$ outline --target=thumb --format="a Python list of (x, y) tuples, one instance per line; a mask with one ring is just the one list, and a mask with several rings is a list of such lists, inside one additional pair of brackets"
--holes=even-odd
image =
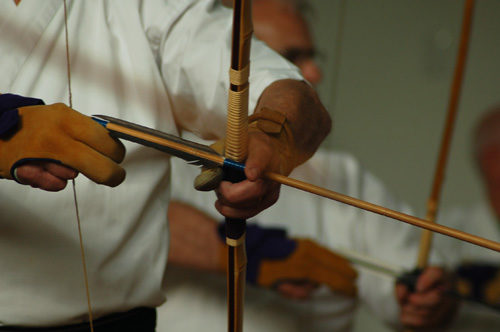
[(434, 267), (427, 267), (422, 273), (417, 282), (416, 289), (417, 292), (424, 292), (428, 291), (437, 286), (445, 281), (445, 272), (442, 268)]
[(263, 176), (265, 171), (272, 168), (270, 164), (273, 156), (273, 152), (271, 138), (265, 134), (259, 131), (256, 131), (252, 133), (249, 132), (249, 139), (248, 154), (247, 159), (245, 163), (245, 175), (249, 181), (255, 181)]

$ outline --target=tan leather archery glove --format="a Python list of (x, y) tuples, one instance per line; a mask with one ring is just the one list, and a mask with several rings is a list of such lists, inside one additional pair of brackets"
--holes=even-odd
[(295, 239), (297, 246), (296, 250), (284, 260), (274, 260), (270, 259), (262, 261), (258, 275), (257, 284), (266, 287), (272, 287), (281, 282), (288, 281), (305, 281), (327, 286), (332, 290), (353, 298), (357, 294), (356, 285), (357, 272), (351, 267), (348, 261), (325, 248), (308, 239)]
[[(288, 238), (285, 229), (264, 227), (251, 223), (247, 228), (246, 237), (246, 250), (248, 263), (246, 278), (249, 283), (268, 288), (276, 288), (280, 283), (289, 282), (305, 282), (327, 286), (333, 291), (352, 297), (356, 296), (357, 292), (356, 282), (357, 274), (348, 261), (330, 250), (309, 239)], [(227, 260), (227, 249), (220, 251), (220, 268), (224, 267)], [(223, 223), (219, 227), (219, 234), (223, 239)]]
[(125, 170), (117, 164), (123, 160), (125, 153), (125, 149), (122, 143), (110, 136), (106, 129), (88, 117), (62, 104), (28, 106), (17, 108), (20, 120), (15, 131), (0, 139), (0, 176), (10, 179), (14, 178), (14, 172), (17, 167), (25, 163), (38, 160), (45, 161), (53, 161), (61, 163), (82, 173), (94, 182), (114, 187), (121, 183), (125, 177)]
[(248, 129), (249, 135), (260, 132), (264, 133), (271, 138), (270, 142), (273, 147), (273, 152), (275, 156), (272, 164), (268, 166), (268, 171), (277, 172), (283, 175), (289, 175), (294, 168), (304, 162), (309, 157), (304, 155), (296, 148), (293, 135), (285, 115), (280, 112), (264, 107), (249, 117), (249, 125)]
[(500, 309), (500, 265), (496, 264), (479, 262), (469, 263), (463, 263), (455, 269), (455, 275), (457, 279), (456, 288), (457, 292), (463, 297), (495, 308)]
[[(270, 138), (269, 142), (272, 146), (274, 157), (271, 163), (268, 167), (268, 171), (277, 172), (284, 175), (288, 175), (294, 168), (307, 159), (307, 156), (302, 156), (295, 147), (292, 133), (284, 114), (267, 108), (263, 108), (249, 118), (248, 135), (256, 135), (265, 134)], [(203, 168), (201, 174), (197, 176), (194, 182), (195, 189), (202, 191), (209, 191), (215, 189), (223, 178), (222, 168)], [(221, 155), (224, 155), (225, 138), (209, 146)]]

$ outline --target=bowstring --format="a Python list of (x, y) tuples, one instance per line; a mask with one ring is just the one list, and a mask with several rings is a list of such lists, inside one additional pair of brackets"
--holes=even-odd
[[(72, 187), (76, 216), (80, 250), (83, 272), (86, 295), (87, 302), (90, 331), (94, 332), (93, 323), (93, 319), (91, 302), (90, 297), (90, 290), (89, 286), (88, 277), (87, 267), (83, 242), (83, 238), (81, 228), (81, 221), (79, 211), (75, 179), (72, 179)], [(65, 39), (66, 52), (67, 74), (68, 87), (69, 103), (69, 107), (73, 108), (72, 98), (71, 77), (71, 70), (69, 48), (68, 28), (68, 24), (67, 5), (66, 0), (63, 0), (64, 8)]]

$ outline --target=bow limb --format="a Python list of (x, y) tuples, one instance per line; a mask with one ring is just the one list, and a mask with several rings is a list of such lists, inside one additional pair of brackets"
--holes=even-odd
[[(226, 136), (225, 157), (242, 163), (247, 157), (248, 141), (248, 99), (249, 85), (248, 80), (251, 37), (253, 31), (251, 13), (251, 0), (234, 0), (233, 11), (232, 52), (231, 58), (230, 79)], [(227, 291), (228, 303), (228, 331), (242, 331), (243, 321), (243, 312), (246, 266), (245, 238), (246, 220), (240, 219), (226, 218), (226, 242), (228, 246)], [(233, 182), (244, 180), (237, 174), (229, 172), (226, 179)]]
[[(93, 324), (92, 305), (91, 307), (90, 292), (86, 260), (84, 246), (83, 238), (81, 228), (81, 222), (79, 213), (75, 179), (72, 179), (73, 198), (74, 200), (76, 218), (81, 257), (82, 266), (84, 283), (86, 295), (90, 331), (93, 332), (94, 331)], [(71, 77), (71, 67), (69, 47), (68, 28), (68, 17), (67, 4), (66, 0), (63, 0), (64, 10), (65, 43), (67, 69), (68, 91), (69, 107), (73, 108), (72, 100)]]
[[(474, 0), (466, 0), (464, 6), (464, 10), (460, 42), (451, 88), (446, 119), (437, 163), (434, 174), (434, 178), (431, 191), (427, 203), (426, 219), (429, 225), (437, 225), (435, 221), (438, 209), (449, 151), (454, 127), (456, 120), (457, 109), (462, 85), (469, 42), (469, 38), (472, 22), (472, 18), (474, 6)], [(416, 273), (418, 273), (427, 267), (432, 243), (433, 233), (427, 229), (421, 233), (419, 252), (418, 252)], [(410, 332), (410, 330), (405, 331)]]
[[(460, 43), (454, 73), (449, 100), (446, 120), (442, 138), (440, 150), (435, 170), (433, 183), (431, 192), (427, 202), (427, 207), (426, 220), (431, 223), (435, 223), (446, 168), (454, 126), (456, 122), (456, 117), (459, 101), (468, 50), (470, 32), (475, 0), (466, 0), (464, 10), (461, 34)], [(432, 238), (432, 232), (428, 230), (423, 230), (421, 237), (417, 263), (417, 268), (422, 269), (426, 267), (428, 261)]]

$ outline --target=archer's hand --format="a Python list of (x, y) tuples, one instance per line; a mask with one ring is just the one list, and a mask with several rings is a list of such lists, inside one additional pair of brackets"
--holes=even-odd
[(264, 178), (265, 171), (277, 172), (287, 176), (292, 169), (310, 158), (331, 129), (331, 119), (313, 89), (303, 82), (292, 80), (279, 80), (268, 86), (261, 95), (254, 113), (249, 119), (249, 139), (245, 173), (247, 180), (234, 184), (227, 182), (221, 182), (217, 190), (218, 200), (215, 205), (218, 211), (227, 217), (238, 218), (249, 218), (275, 203), (279, 196), (279, 185)]
[[(274, 228), (267, 228), (252, 224), (247, 227), (246, 250), (248, 259), (247, 272), (246, 276), (249, 283), (263, 287), (275, 289), (283, 295), (290, 298), (302, 299), (307, 298), (318, 285), (326, 285), (332, 290), (348, 296), (356, 296), (356, 286), (355, 282), (357, 274), (348, 261), (311, 240), (306, 239), (288, 238), (284, 229)], [(224, 269), (227, 259), (227, 250), (220, 250), (220, 266)]]
[[(218, 199), (214, 205), (220, 213), (226, 217), (246, 219), (254, 216), (276, 202), (279, 196), (280, 184), (263, 178), (265, 171), (275, 171), (279, 172), (285, 169), (287, 174), (290, 171), (291, 167), (287, 165), (287, 159), (280, 151), (284, 151), (282, 144), (275, 138), (263, 132), (257, 128), (250, 128), (249, 133), (249, 142), (248, 157), (245, 163), (245, 172), (246, 180), (237, 183), (233, 183), (226, 181), (222, 181), (223, 176), (221, 168), (204, 169), (200, 175), (195, 179), (194, 185), (196, 189), (204, 191), (215, 190)], [(221, 155), (225, 152), (224, 151), (225, 140), (220, 140), (210, 146)]]
[(424, 270), (417, 280), (416, 289), (412, 294), (404, 284), (396, 284), (396, 297), (400, 307), (400, 319), (402, 324), (408, 327), (419, 328), (423, 328), (438, 327), (446, 325), (453, 317), (458, 305), (458, 301), (446, 294), (449, 291), (453, 288), (453, 283), (450, 275), (441, 268), (435, 267), (429, 267)]
[(56, 191), (64, 188), (67, 180), (76, 177), (79, 171), (94, 182), (111, 186), (115, 186), (121, 183), (125, 177), (125, 171), (117, 164), (123, 160), (125, 152), (124, 146), (117, 140), (113, 139), (105, 129), (90, 118), (71, 109), (62, 103), (50, 105), (41, 105), (21, 107), (17, 108), (20, 119), (20, 123), (15, 131), (11, 132), (0, 141), (0, 176), (10, 179), (16, 178), (18, 182), (51, 191)]
[(252, 217), (276, 202), (279, 196), (280, 186), (278, 183), (265, 179), (264, 176), (265, 171), (279, 171), (280, 165), (279, 149), (275, 139), (258, 130), (249, 130), (249, 142), (248, 157), (245, 163), (245, 172), (246, 180), (238, 183), (231, 183), (223, 180), (215, 191), (218, 199), (215, 204), (216, 209), (222, 214), (227, 217), (244, 219)]
[(332, 290), (348, 296), (354, 297), (356, 294), (356, 286), (355, 282), (357, 275), (356, 271), (351, 267), (348, 261), (329, 250), (308, 239), (292, 239), (296, 244), (296, 248), (290, 255), (283, 259), (263, 259), (260, 266), (258, 275), (257, 284), (266, 287), (278, 287), (279, 291), (290, 297), (301, 297), (300, 290), (305, 291), (311, 289), (311, 285), (326, 285)]
[[(246, 219), (252, 217), (276, 202), (279, 196), (280, 184), (267, 180), (264, 176), (265, 172), (276, 172), (281, 174), (288, 175), (301, 159), (294, 145), (293, 136), (284, 115), (276, 111), (262, 108), (259, 113), (251, 117), (248, 133), (248, 155), (245, 164), (245, 172), (246, 180), (235, 184), (221, 180), (223, 176), (221, 169), (213, 169), (205, 170), (195, 179), (195, 188), (204, 191), (216, 189), (218, 199), (215, 206), (221, 214), (227, 217)], [(225, 142), (221, 140), (210, 146), (219, 153), (223, 154)]]

